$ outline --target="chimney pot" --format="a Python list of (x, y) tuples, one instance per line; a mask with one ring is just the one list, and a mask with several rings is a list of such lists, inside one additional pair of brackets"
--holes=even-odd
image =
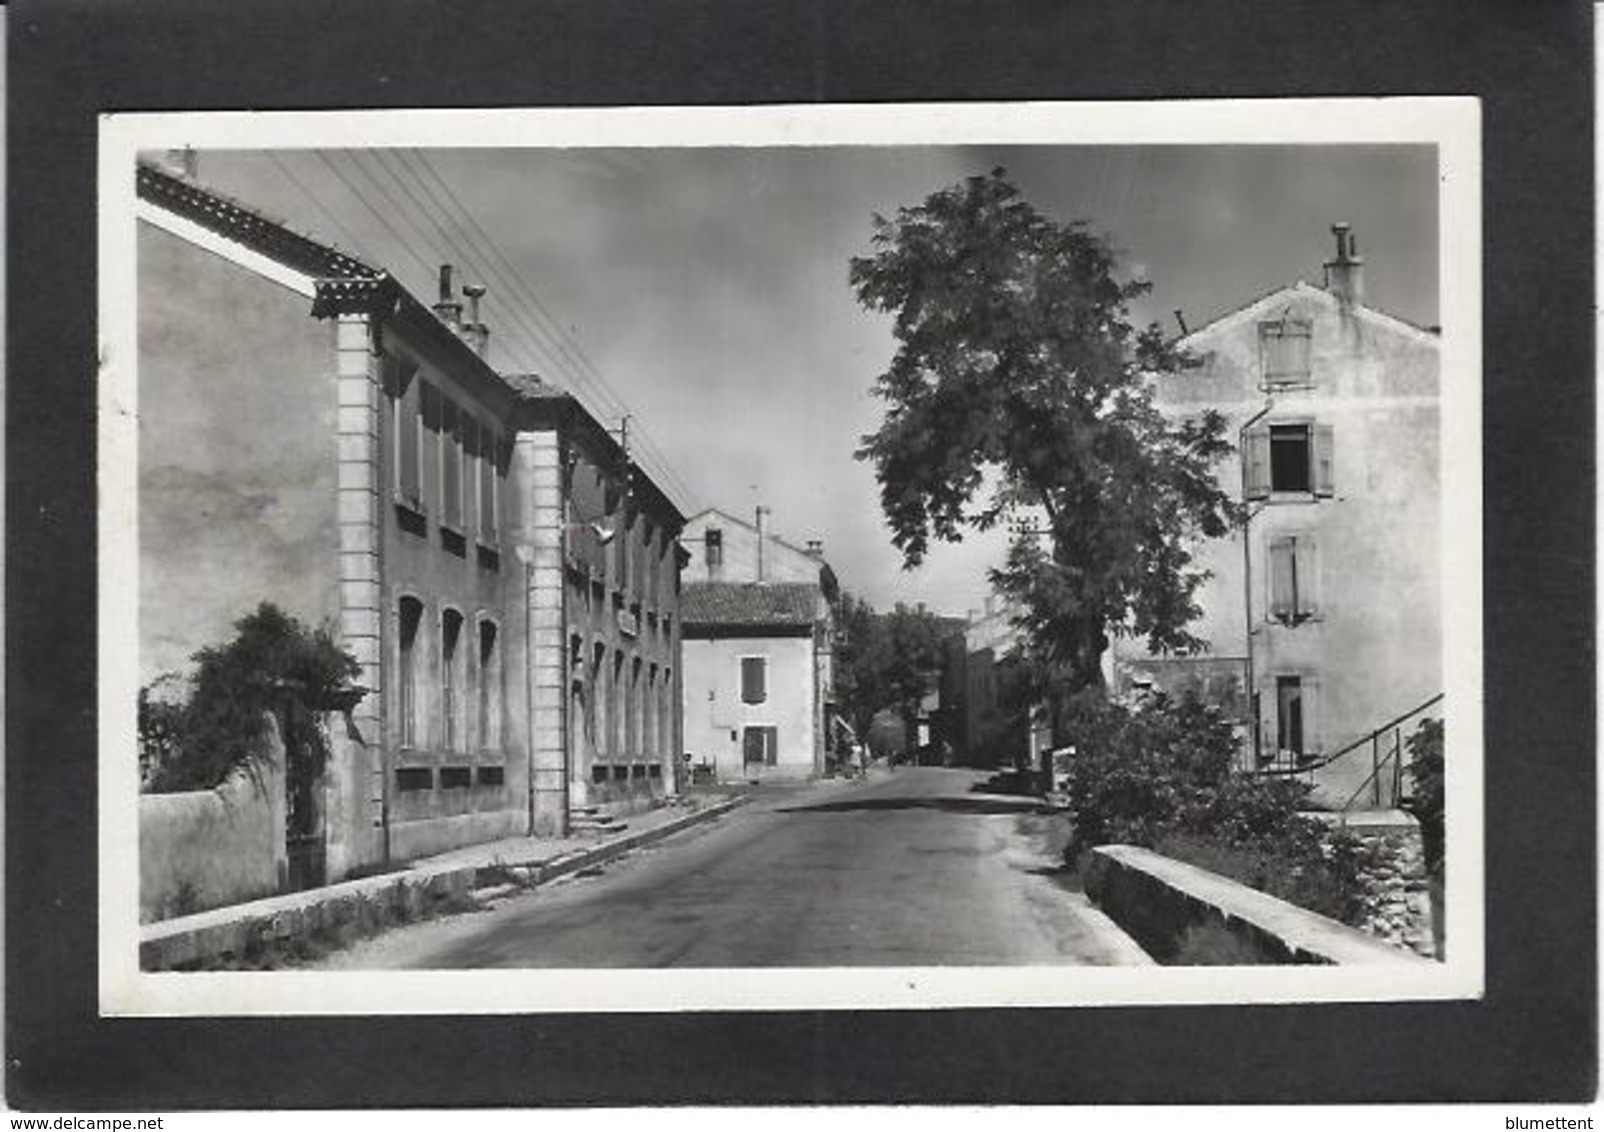
[(452, 265), (443, 263), (439, 268), (439, 300), (433, 308), (439, 318), (454, 329), (460, 328), (462, 307), (454, 298), (452, 283)]
[(1336, 297), (1343, 308), (1361, 305), (1364, 299), (1363, 260), (1358, 257), (1356, 237), (1344, 221), (1332, 224), (1331, 229), (1336, 241), (1336, 256), (1325, 263), (1325, 289)]

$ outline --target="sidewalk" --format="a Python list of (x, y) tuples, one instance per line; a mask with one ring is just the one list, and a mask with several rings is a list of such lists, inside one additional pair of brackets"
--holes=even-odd
[(618, 832), (553, 838), (512, 838), (468, 847), (417, 860), (394, 871), (142, 925), (139, 952), (143, 971), (271, 967), (338, 946), (394, 925), (476, 906), (480, 898), (546, 883), (720, 816), (752, 799), (750, 793), (693, 796), (691, 804), (674, 804), (628, 816), (626, 828)]

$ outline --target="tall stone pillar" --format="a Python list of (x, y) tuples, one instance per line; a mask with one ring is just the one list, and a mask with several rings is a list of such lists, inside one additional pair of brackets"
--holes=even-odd
[(535, 836), (565, 836), (568, 825), (568, 784), (563, 667), (565, 650), (562, 481), (560, 440), (556, 431), (519, 433), (516, 443), (516, 463), (528, 489), (522, 493), (527, 511), (520, 519), (528, 540), (525, 558), (528, 648), (526, 653), (530, 711), (529, 728), (531, 831)]
[(338, 554), (340, 585), (339, 629), (341, 642), (362, 667), (357, 681), (370, 690), (351, 713), (352, 729), (336, 716), (328, 720), (331, 755), (325, 792), (325, 826), (328, 876), (336, 880), (356, 866), (378, 862), (385, 856), (386, 788), (383, 658), (384, 624), (381, 547), (385, 487), (382, 476), (380, 359), (373, 354), (369, 319), (362, 315), (339, 315), (336, 324)]

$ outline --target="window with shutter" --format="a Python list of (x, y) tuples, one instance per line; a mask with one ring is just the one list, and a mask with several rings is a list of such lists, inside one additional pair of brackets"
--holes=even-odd
[(758, 657), (747, 657), (741, 659), (741, 672), (742, 702), (748, 704), (760, 704), (766, 702), (766, 658)]
[(710, 567), (721, 566), (723, 559), (723, 553), (722, 530), (717, 528), (707, 528), (705, 535), (705, 556), (706, 564)]
[(1276, 390), (1308, 387), (1312, 384), (1310, 362), (1312, 334), (1312, 323), (1306, 320), (1285, 319), (1271, 322), (1261, 323), (1259, 327), (1262, 388), (1266, 390)]
[(1286, 624), (1295, 625), (1314, 618), (1318, 615), (1318, 567), (1315, 542), (1311, 535), (1301, 534), (1293, 536), (1272, 536), (1268, 543), (1269, 618)]
[(1289, 622), (1294, 619), (1296, 612), (1296, 541), (1289, 537), (1272, 537), (1269, 543), (1269, 615), (1272, 620)]

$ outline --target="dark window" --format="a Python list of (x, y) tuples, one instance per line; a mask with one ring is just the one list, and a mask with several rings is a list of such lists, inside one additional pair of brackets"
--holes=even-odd
[(479, 766), (476, 771), (478, 785), (484, 787), (500, 787), (504, 784), (505, 779), (503, 766)]
[(1277, 691), (1277, 748), (1282, 752), (1300, 756), (1304, 753), (1304, 698), (1301, 678), (1296, 676), (1279, 676), (1276, 681)]
[(1254, 428), (1245, 435), (1242, 454), (1244, 495), (1248, 499), (1268, 499), (1271, 493), (1312, 494), (1320, 498), (1334, 495), (1334, 434), (1332, 425), (1297, 423)]
[(497, 627), (492, 621), (482, 620), (479, 625), (478, 735), (480, 748), (499, 749), (501, 742), (501, 705), (501, 675), (499, 651), (497, 647)]
[(722, 566), (723, 556), (722, 530), (717, 528), (707, 528), (705, 535), (705, 554), (706, 564), (710, 567)]
[(777, 728), (773, 726), (756, 726), (744, 728), (743, 746), (744, 762), (749, 765), (777, 765)]
[(417, 637), (422, 620), (423, 606), (416, 598), (404, 597), (399, 602), (399, 717), (400, 745), (404, 747), (416, 747), (419, 729), (419, 713), (417, 659)]
[(398, 792), (402, 793), (431, 790), (433, 786), (433, 772), (431, 768), (424, 767), (399, 768), (396, 772), (396, 784)]
[(459, 647), (464, 616), (455, 610), (447, 609), (442, 617), (441, 651), (441, 666), (443, 734), (444, 749), (453, 751), (461, 749), (462, 731), (461, 716), (464, 680), (462, 670), (463, 650)]
[(748, 704), (760, 704), (766, 702), (766, 659), (761, 657), (747, 657), (741, 659), (741, 676), (742, 702)]
[(1309, 425), (1274, 425), (1270, 429), (1271, 490), (1279, 492), (1309, 492), (1311, 488), (1311, 446)]
[(440, 785), (442, 789), (462, 789), (467, 788), (471, 785), (472, 775), (472, 768), (465, 766), (447, 766), (440, 769)]
[(592, 779), (594, 784), (601, 784), (607, 782), (609, 775), (609, 767), (602, 765), (594, 765), (592, 768)]

